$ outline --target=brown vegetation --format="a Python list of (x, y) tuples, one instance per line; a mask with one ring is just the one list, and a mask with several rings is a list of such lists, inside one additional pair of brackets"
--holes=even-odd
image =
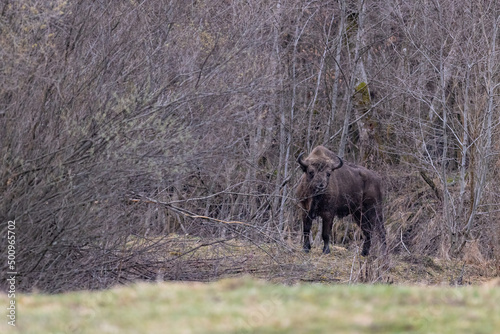
[[(281, 269), (288, 261), (280, 256), (299, 243), (300, 227), (294, 194), (300, 173), (295, 161), (299, 153), (321, 144), (349, 160), (376, 171), (384, 178), (386, 197), (384, 205), (389, 249), (394, 256), (407, 260), (433, 258), (479, 264), (487, 268), (500, 263), (499, 156), (498, 106), (500, 4), (494, 0), (465, 3), (455, 0), (433, 2), (360, 0), (318, 1), (291, 0), (269, 1), (116, 1), (6, 0), (0, 6), (0, 230), (4, 246), (8, 220), (15, 220), (19, 289), (51, 291), (104, 287), (131, 279), (156, 277), (161, 268), (165, 279), (211, 279), (191, 256), (199, 245), (172, 238), (172, 233), (200, 237), (201, 245), (215, 243), (222, 247), (234, 239), (258, 247)], [(353, 258), (360, 233), (345, 219), (334, 224), (334, 244), (349, 248)], [(210, 270), (220, 273), (217, 268), (245, 268), (246, 263), (223, 252)], [(176, 249), (176, 242), (194, 247)], [(6, 261), (1, 262), (0, 269), (6, 273)]]

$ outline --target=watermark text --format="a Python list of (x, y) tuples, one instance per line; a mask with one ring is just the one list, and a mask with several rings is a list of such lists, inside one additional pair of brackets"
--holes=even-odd
[(8, 300), (7, 311), (8, 325), (15, 326), (16, 324), (16, 300), (15, 296), (16, 288), (16, 277), (17, 273), (16, 268), (16, 224), (15, 220), (11, 220), (13, 221), (8, 221), (7, 236), (7, 266), (8, 270), (6, 274), (7, 286), (7, 292)]

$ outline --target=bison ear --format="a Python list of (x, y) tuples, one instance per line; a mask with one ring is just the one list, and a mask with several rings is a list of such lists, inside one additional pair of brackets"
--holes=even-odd
[(302, 170), (305, 172), (307, 171), (308, 166), (302, 159), (302, 157), (304, 153), (300, 153), (297, 159), (297, 161), (300, 165)]

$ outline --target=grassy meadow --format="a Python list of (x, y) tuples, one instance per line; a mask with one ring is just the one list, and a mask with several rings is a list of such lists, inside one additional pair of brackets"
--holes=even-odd
[[(309, 283), (289, 285), (272, 283), (248, 277), (225, 279), (210, 283), (185, 283), (179, 282), (139, 283), (103, 291), (81, 291), (54, 295), (34, 294), (22, 294), (17, 296), (17, 319), (15, 328), (8, 326), (5, 318), (0, 325), (0, 333), (42, 334), (47, 333), (261, 333), (483, 333), (500, 333), (500, 287), (496, 284), (464, 287), (406, 286), (374, 284), (340, 285)], [(7, 295), (0, 295), (0, 305), (8, 305)]]

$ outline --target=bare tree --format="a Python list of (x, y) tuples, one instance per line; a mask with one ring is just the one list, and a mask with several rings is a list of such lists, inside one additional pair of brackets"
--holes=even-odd
[[(392, 248), (412, 252), (460, 258), (473, 243), (487, 259), (499, 258), (497, 173), (498, 157), (498, 45), (499, 5), (491, 0), (465, 4), (454, 1), (312, 1), (308, 0), (208, 1), (85, 2), (22, 0), (0, 4), (0, 135), (0, 192), (0, 231), (13, 219), (20, 224), (19, 261), (24, 264), (21, 288), (57, 291), (81, 287), (97, 288), (125, 280), (120, 268), (142, 268), (133, 278), (148, 272), (139, 262), (151, 264), (162, 244), (171, 247), (172, 233), (194, 234), (201, 238), (240, 238), (254, 242), (280, 242), (285, 238), (299, 239), (294, 191), (299, 177), (295, 160), (298, 153), (322, 143), (349, 160), (381, 172), (387, 185), (386, 211), (388, 232), (401, 235)], [(339, 224), (337, 240), (351, 247), (353, 236)], [(60, 284), (52, 285), (56, 275)]]

